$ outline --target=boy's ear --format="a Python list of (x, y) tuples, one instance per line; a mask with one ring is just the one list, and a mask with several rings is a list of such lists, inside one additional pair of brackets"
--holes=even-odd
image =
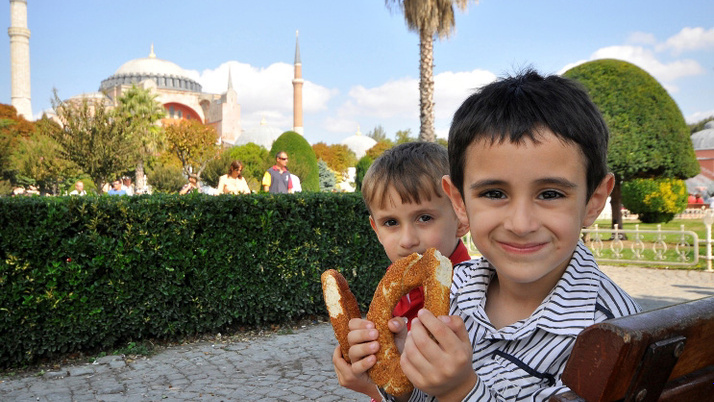
[(608, 173), (595, 190), (588, 201), (586, 208), (586, 213), (583, 222), (583, 227), (588, 227), (593, 224), (604, 208), (608, 198), (614, 187), (615, 182), (615, 178), (612, 173)]
[(369, 217), (370, 224), (373, 230), (377, 236), (380, 243), (381, 245), (381, 240), (379, 232), (377, 229), (376, 224), (373, 219), (371, 215)]
[(442, 177), (442, 186), (445, 193), (449, 198), (453, 208), (459, 221), (459, 226), (458, 230), (459, 237), (465, 235), (469, 229), (469, 222), (463, 198), (458, 190), (447, 174)]

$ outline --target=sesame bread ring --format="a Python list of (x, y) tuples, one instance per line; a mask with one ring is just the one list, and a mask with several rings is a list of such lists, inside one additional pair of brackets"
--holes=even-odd
[(323, 294), (326, 305), (330, 318), (331, 323), (342, 352), (343, 358), (350, 363), (348, 352), (350, 346), (347, 339), (349, 331), (348, 323), (353, 318), (362, 318), (357, 301), (350, 289), (346, 280), (339, 272), (333, 269), (329, 269), (321, 274), (321, 279)]
[(394, 334), (389, 330), (387, 323), (392, 317), (392, 312), (398, 302), (403, 296), (416, 287), (423, 286), (425, 302), (424, 307), (436, 316), (449, 314), (449, 301), (452, 276), (452, 265), (450, 260), (442, 255), (434, 248), (429, 248), (422, 257), (416, 253), (395, 261), (380, 282), (376, 290), (367, 315), (367, 319), (373, 322), (378, 332), (379, 350), (376, 354), (377, 360), (374, 366), (369, 369), (368, 373), (373, 382), (391, 395), (400, 396), (412, 391), (413, 386), (403, 373), (400, 366), (400, 354), (394, 341)]

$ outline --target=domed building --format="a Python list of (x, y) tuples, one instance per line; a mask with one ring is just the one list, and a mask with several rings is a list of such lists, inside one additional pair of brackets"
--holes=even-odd
[(99, 90), (104, 94), (117, 106), (120, 95), (134, 85), (150, 90), (157, 95), (156, 100), (162, 104), (166, 111), (166, 120), (196, 119), (204, 124), (213, 126), (218, 134), (218, 142), (227, 145), (233, 145), (241, 133), (240, 118), (240, 106), (237, 101), (237, 94), (232, 85), (231, 75), (229, 71), (226, 93), (220, 94), (202, 93), (202, 86), (194, 80), (179, 66), (172, 62), (157, 58), (152, 45), (150, 53), (148, 57), (131, 60), (119, 67), (114, 74), (102, 81)]
[(700, 174), (687, 180), (687, 185), (689, 193), (694, 193), (701, 192), (703, 187), (710, 193), (714, 192), (714, 121), (710, 121), (705, 124), (704, 129), (693, 134), (690, 138), (698, 161), (700, 165)]
[(358, 127), (356, 134), (346, 138), (340, 143), (346, 146), (355, 153), (358, 160), (363, 157), (366, 153), (366, 151), (373, 147), (377, 142), (373, 138), (362, 135)]
[(235, 145), (244, 145), (252, 142), (269, 150), (271, 149), (273, 143), (283, 132), (279, 129), (268, 125), (265, 118), (263, 116), (259, 126), (245, 130), (237, 140), (236, 139)]

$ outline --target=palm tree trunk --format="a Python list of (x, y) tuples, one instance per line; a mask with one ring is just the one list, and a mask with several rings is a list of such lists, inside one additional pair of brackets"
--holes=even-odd
[(144, 171), (144, 163), (143, 159), (139, 159), (135, 171), (135, 192), (142, 193), (146, 186)]
[(420, 128), (419, 141), (435, 142), (434, 116), (434, 107), (433, 96), (434, 90), (433, 67), (433, 35), (426, 32), (420, 31), (420, 82), (419, 87), (420, 91)]

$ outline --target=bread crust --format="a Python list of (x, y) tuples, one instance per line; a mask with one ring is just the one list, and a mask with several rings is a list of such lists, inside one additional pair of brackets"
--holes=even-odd
[(399, 301), (403, 296), (416, 287), (423, 286), (425, 302), (424, 308), (430, 311), (436, 316), (449, 314), (449, 302), (452, 272), (452, 265), (449, 259), (443, 256), (434, 248), (429, 248), (423, 256), (416, 253), (395, 261), (380, 282), (376, 290), (367, 315), (367, 319), (373, 322), (379, 334), (378, 341), (380, 348), (376, 354), (377, 360), (374, 366), (369, 369), (368, 373), (373, 382), (390, 394), (400, 396), (412, 391), (414, 387), (404, 374), (399, 364), (400, 356), (399, 352), (394, 341), (394, 334), (389, 330), (387, 323), (392, 317), (392, 312)]
[(349, 321), (353, 318), (362, 318), (356, 298), (349, 288), (347, 281), (339, 272), (333, 269), (329, 269), (321, 274), (321, 279), (323, 295), (335, 335), (340, 347), (344, 359), (351, 364), (349, 357), (349, 344), (347, 338), (349, 331)]

